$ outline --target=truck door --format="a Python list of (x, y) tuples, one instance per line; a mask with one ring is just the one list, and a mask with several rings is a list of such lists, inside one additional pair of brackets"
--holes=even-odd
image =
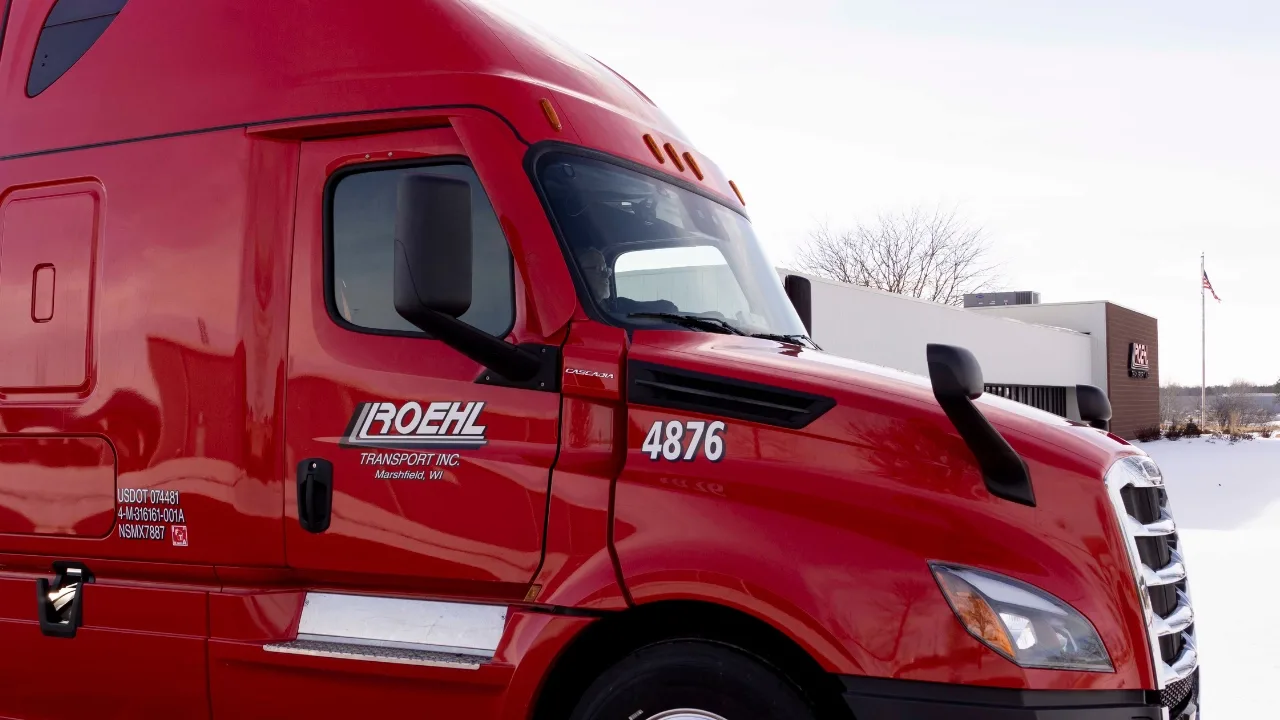
[(419, 330), (396, 314), (393, 297), (393, 238), (398, 186), (405, 175), (431, 174), (463, 181), (471, 185), (473, 224), (473, 301), (462, 320), (493, 335), (532, 342), (517, 307), (524, 289), (495, 210), (453, 130), (437, 129), (304, 143), (301, 154), (295, 236), (285, 421), (288, 467), (299, 472), (286, 493), (286, 562), (315, 584), (361, 594), (406, 593), (439, 599), (454, 596), (502, 601), (522, 598), (540, 561), (549, 475), (557, 444), (559, 405), (558, 393), (500, 385), (479, 364)]

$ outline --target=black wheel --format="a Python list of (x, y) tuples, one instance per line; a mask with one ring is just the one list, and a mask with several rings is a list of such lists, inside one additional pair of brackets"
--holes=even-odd
[(815, 716), (798, 691), (781, 675), (744, 653), (722, 646), (696, 641), (674, 641), (640, 649), (608, 670), (590, 686), (572, 715), (572, 720), (813, 720)]

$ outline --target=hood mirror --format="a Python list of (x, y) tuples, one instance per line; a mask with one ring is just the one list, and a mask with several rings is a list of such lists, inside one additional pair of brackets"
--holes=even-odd
[(980, 366), (975, 356), (965, 348), (930, 343), (927, 347), (927, 360), (930, 378), (935, 397), (959, 434), (976, 458), (986, 486), (993, 495), (1024, 505), (1035, 506), (1036, 500), (1026, 464), (1008, 442), (977, 408), (973, 401), (983, 394), (984, 385)]
[(1095, 428), (1109, 430), (1109, 421), (1112, 417), (1112, 408), (1108, 397), (1100, 388), (1090, 385), (1076, 385), (1076, 396), (1079, 413), (1082, 421)]
[(811, 283), (809, 279), (798, 275), (787, 275), (784, 281), (784, 290), (801, 320), (807, 334), (812, 337), (812, 314)]

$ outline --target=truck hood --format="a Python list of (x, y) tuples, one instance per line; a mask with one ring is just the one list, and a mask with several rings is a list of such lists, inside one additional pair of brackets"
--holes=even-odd
[[(879, 408), (878, 412), (928, 417), (950, 426), (932, 391), (930, 380), (923, 376), (785, 344), (753, 338), (672, 331), (636, 331), (629, 357), (633, 359), (832, 397), (838, 409)], [(1116, 435), (1011, 400), (987, 394), (975, 401), (982, 413), (1015, 447), (1019, 441), (1051, 446), (1104, 471), (1118, 456), (1143, 452)], [(832, 430), (820, 421), (811, 426), (816, 434), (830, 435)]]

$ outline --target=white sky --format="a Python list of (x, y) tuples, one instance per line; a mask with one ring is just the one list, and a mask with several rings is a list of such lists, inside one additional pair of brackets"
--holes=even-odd
[(1209, 303), (1208, 381), (1212, 384), (1242, 378), (1266, 384), (1280, 379), (1280, 66), (1280, 4), (1271, 0), (963, 0), (647, 0), (495, 0), (615, 68), (651, 97), (740, 185), (768, 254), (785, 265), (809, 229), (823, 218), (837, 225), (918, 204), (957, 205), (965, 216), (988, 230), (1009, 289), (1039, 290), (1045, 302), (1108, 299), (1159, 318), (1161, 382), (1200, 383), (1200, 252), (1223, 304)]

